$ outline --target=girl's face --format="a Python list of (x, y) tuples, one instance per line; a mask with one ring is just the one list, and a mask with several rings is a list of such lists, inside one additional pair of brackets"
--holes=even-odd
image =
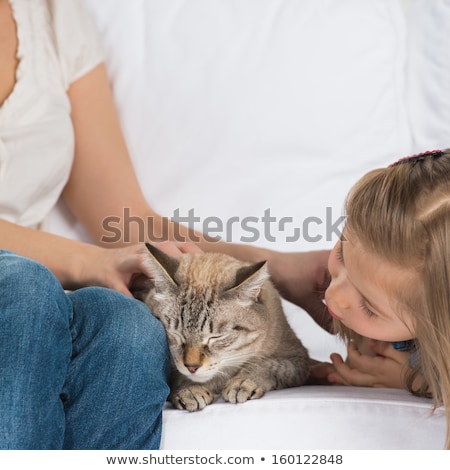
[(365, 250), (355, 238), (351, 240), (339, 241), (333, 249), (329, 259), (328, 266), (331, 277), (331, 282), (325, 294), (325, 300), (330, 314), (349, 328), (363, 336), (373, 339), (385, 341), (401, 341), (415, 338), (412, 318), (401, 305), (394, 293), (399, 292), (402, 286), (409, 286), (414, 280), (409, 272), (394, 265)]

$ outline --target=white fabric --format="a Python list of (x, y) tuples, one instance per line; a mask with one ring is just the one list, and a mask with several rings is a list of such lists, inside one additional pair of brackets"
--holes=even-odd
[(43, 221), (57, 201), (69, 175), (74, 152), (73, 129), (70, 117), (70, 104), (66, 92), (70, 84), (100, 62), (103, 58), (100, 41), (90, 16), (86, 13), (84, 4), (75, 0), (57, 0), (53, 1), (37, 0), (12, 0), (11, 4), (17, 26), (19, 63), (16, 75), (17, 80), (12, 93), (0, 108), (0, 218), (29, 227), (36, 227)]
[[(163, 215), (187, 217), (190, 209), (202, 220), (194, 226), (202, 231), (219, 220), (223, 227), (219, 235), (230, 241), (241, 242), (253, 237), (257, 245), (284, 250), (331, 248), (338, 235), (329, 229), (340, 219), (345, 196), (351, 185), (366, 171), (410, 153), (412, 143), (405, 101), (406, 28), (403, 12), (397, 1), (330, 0), (326, 2), (286, 0), (184, 0), (158, 1), (86, 0), (104, 37), (107, 63), (128, 144), (145, 194), (153, 206)], [(318, 329), (308, 316), (287, 305), (289, 318), (315, 357), (326, 360), (332, 350), (343, 350), (333, 337)], [(70, 217), (57, 215), (51, 222), (51, 230), (87, 239), (85, 234)]]
[[(202, 220), (196, 227), (202, 230), (205, 219), (218, 216), (225, 225), (220, 235), (238, 242), (253, 235), (232, 218), (257, 217), (259, 222), (248, 222), (259, 231), (258, 244), (281, 249), (311, 249), (331, 246), (337, 237), (327, 237), (326, 224), (310, 223), (310, 238), (321, 237), (320, 241), (311, 242), (301, 235), (298, 241), (287, 243), (286, 238), (309, 217), (326, 218), (326, 207), (331, 207), (333, 220), (340, 217), (344, 197), (351, 184), (368, 169), (388, 162), (411, 151), (411, 138), (404, 97), (404, 79), (406, 36), (404, 19), (397, 1), (330, 0), (325, 2), (286, 0), (185, 0), (157, 1), (87, 0), (104, 36), (109, 69), (127, 140), (146, 195), (156, 210), (172, 218), (177, 208), (182, 217), (192, 208)], [(286, 224), (286, 232), (280, 234), (277, 223), (272, 223), (270, 229), (274, 242), (264, 235), (263, 215), (268, 208), (278, 221), (283, 217), (293, 217), (295, 223)]]
[(409, 29), (409, 51), (410, 57), (408, 75), (408, 102), (414, 141), (414, 153), (426, 150), (450, 148), (450, 67), (448, 58), (450, 57), (450, 0), (412, 0), (408, 11)]
[(238, 450), (262, 450), (266, 449), (289, 450), (414, 449), (440, 449), (444, 448), (445, 420), (443, 410), (439, 409), (432, 415), (430, 411), (430, 401), (414, 397), (406, 391), (349, 387), (308, 386), (269, 392), (262, 399), (247, 402), (240, 405), (231, 405), (221, 400), (200, 412), (192, 413), (176, 410), (168, 406), (163, 416), (163, 426), (162, 449)]
[[(256, 244), (288, 251), (332, 247), (338, 235), (329, 228), (339, 218), (347, 191), (361, 174), (412, 152), (422, 122), (415, 122), (413, 136), (406, 74), (409, 70), (408, 29), (402, 7), (405, 0), (208, 0), (85, 0), (103, 34), (107, 65), (125, 134), (144, 192), (155, 208), (170, 218), (178, 208), (182, 217), (193, 207), (202, 227), (207, 217), (218, 217), (225, 227), (220, 234), (237, 242), (252, 235), (247, 226), (258, 229)], [(164, 414), (164, 449), (301, 448), (442, 448), (445, 423), (441, 413), (429, 419), (430, 403), (399, 391), (326, 387), (305, 387), (271, 393), (260, 400), (235, 406), (218, 402), (200, 413), (190, 414), (167, 408)], [(288, 318), (314, 358), (327, 359), (331, 351), (345, 351), (342, 345), (315, 325), (298, 307), (286, 303)], [(61, 205), (51, 218), (50, 229), (60, 234), (81, 238), (87, 237)], [(303, 230), (297, 242), (286, 240), (297, 226)], [(423, 101), (435, 92), (425, 83)], [(283, 231), (279, 224), (282, 217), (292, 218)], [(276, 221), (261, 220), (267, 208)], [(446, 21), (436, 16), (437, 28)]]

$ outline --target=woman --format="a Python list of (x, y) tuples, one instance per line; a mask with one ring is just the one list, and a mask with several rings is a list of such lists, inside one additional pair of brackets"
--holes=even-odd
[[(0, 448), (141, 449), (158, 448), (161, 435), (161, 411), (168, 393), (167, 381), (169, 362), (164, 330), (142, 304), (132, 298), (128, 288), (133, 276), (146, 272), (143, 261), (147, 255), (145, 246), (138, 243), (138, 233), (131, 232), (132, 245), (102, 246), (103, 220), (109, 216), (120, 216), (126, 206), (134, 216), (153, 224), (152, 232), (169, 241), (159, 246), (171, 254), (209, 250), (221, 251), (249, 261), (267, 259), (274, 280), (284, 295), (310, 311), (319, 323), (327, 323), (320, 297), (314, 294), (326, 281), (326, 252), (283, 254), (257, 248), (208, 241), (202, 236), (198, 245), (169, 243), (175, 233), (190, 236), (186, 228), (165, 223), (143, 197), (120, 128), (107, 78), (98, 35), (81, 2), (76, 0), (0, 0), (0, 193), (0, 415)], [(49, 212), (61, 195), (97, 245), (88, 244), (55, 236), (40, 230)]]

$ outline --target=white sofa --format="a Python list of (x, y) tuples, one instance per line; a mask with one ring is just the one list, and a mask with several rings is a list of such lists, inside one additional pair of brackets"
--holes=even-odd
[[(93, 14), (104, 37), (107, 64), (127, 141), (146, 195), (156, 210), (169, 217), (194, 215), (200, 221), (194, 226), (235, 242), (248, 242), (288, 251), (330, 248), (338, 238), (334, 225), (339, 220), (345, 195), (357, 178), (368, 170), (414, 152), (450, 146), (450, 0), (84, 0)], [(445, 421), (442, 409), (431, 415), (431, 402), (398, 390), (318, 386), (309, 386), (267, 393), (262, 399), (235, 406), (220, 401), (193, 415), (167, 407), (164, 413), (163, 449), (437, 449), (444, 447)], [(301, 309), (286, 303), (287, 316), (314, 358), (326, 360), (333, 351), (346, 352), (341, 342), (318, 328)], [(49, 230), (78, 238), (87, 238), (62, 205), (50, 217)]]

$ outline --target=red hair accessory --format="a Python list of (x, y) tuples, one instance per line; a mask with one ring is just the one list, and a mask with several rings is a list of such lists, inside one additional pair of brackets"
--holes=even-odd
[(435, 159), (439, 158), (443, 155), (443, 151), (439, 150), (431, 150), (433, 151), (428, 151), (410, 156), (405, 157), (401, 158), (389, 166), (390, 167), (396, 166), (403, 163), (409, 163), (416, 164), (417, 162), (425, 160), (426, 158), (430, 158), (430, 157)]

